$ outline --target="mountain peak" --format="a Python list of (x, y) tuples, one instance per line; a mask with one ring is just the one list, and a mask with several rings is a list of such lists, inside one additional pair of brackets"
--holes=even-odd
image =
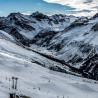
[(22, 14), (18, 12), (16, 13), (12, 13), (7, 16), (8, 19), (11, 20), (19, 20), (22, 16), (23, 18), (23, 14)]
[(48, 19), (50, 18), (46, 15), (42, 13), (37, 11), (37, 12), (32, 13), (31, 16), (32, 17), (36, 18), (37, 20), (44, 19)]
[(23, 15), (19, 12), (15, 13), (10, 13), (8, 16), (8, 17), (17, 16)]

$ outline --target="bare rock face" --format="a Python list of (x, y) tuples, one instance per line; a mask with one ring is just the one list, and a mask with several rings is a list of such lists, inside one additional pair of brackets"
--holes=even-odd
[(46, 19), (50, 19), (49, 18), (48, 16), (43, 14), (44, 13), (36, 12), (32, 14), (31, 17), (32, 17), (39, 21)]
[(91, 18), (93, 19), (98, 18), (98, 13), (97, 13)]
[(81, 72), (82, 70), (83, 76), (93, 79), (98, 80), (98, 54), (95, 54), (94, 56), (89, 59), (84, 63), (83, 62), (83, 66), (80, 67)]
[(93, 31), (98, 31), (98, 23), (96, 23), (92, 28)]

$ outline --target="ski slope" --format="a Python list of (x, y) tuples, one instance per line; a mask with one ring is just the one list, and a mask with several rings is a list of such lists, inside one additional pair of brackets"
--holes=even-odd
[(0, 98), (9, 98), (9, 93), (13, 92), (12, 91), (11, 87), (12, 85), (11, 77), (18, 77), (18, 87), (17, 94), (28, 96), (32, 98), (98, 98), (98, 82), (97, 82), (93, 80), (86, 79), (70, 75), (62, 73), (51, 71), (50, 70), (30, 61), (34, 60), (38, 60), (40, 62), (45, 63), (45, 65), (49, 66), (52, 64), (56, 65), (59, 63), (54, 63), (54, 62), (43, 57), (37, 54), (30, 51), (26, 50), (21, 47), (17, 45), (9, 39), (13, 39), (4, 33), (1, 31), (0, 31), (5, 37), (0, 38)]

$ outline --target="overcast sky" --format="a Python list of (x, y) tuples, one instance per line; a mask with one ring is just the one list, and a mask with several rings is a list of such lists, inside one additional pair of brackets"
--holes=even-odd
[(12, 12), (21, 12), (25, 14), (30, 14), (35, 11), (39, 11), (49, 15), (52, 14), (58, 13), (71, 14), (77, 15), (80, 16), (78, 15), (82, 16), (80, 15), (86, 16), (95, 14), (98, 10), (98, 1), (96, 0), (0, 0), (0, 16), (5, 16)]

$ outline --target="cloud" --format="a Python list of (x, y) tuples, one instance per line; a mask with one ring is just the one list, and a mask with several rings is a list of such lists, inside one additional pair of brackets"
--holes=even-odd
[[(92, 15), (92, 14), (95, 14), (98, 11), (98, 0), (43, 0), (49, 3), (57, 3), (62, 5), (67, 5), (69, 6), (76, 9), (73, 12), (75, 12), (76, 11), (76, 13), (80, 14), (79, 13), (84, 13), (84, 16), (86, 13), (87, 15), (89, 14), (90, 15), (91, 14)], [(79, 11), (81, 11), (79, 12)], [(87, 13), (88, 13), (88, 14)]]
[(31, 15), (32, 13), (32, 11), (24, 11), (26, 12), (21, 12), (22, 14), (27, 15)]
[(92, 3), (94, 1), (92, 0), (84, 0), (84, 3)]

